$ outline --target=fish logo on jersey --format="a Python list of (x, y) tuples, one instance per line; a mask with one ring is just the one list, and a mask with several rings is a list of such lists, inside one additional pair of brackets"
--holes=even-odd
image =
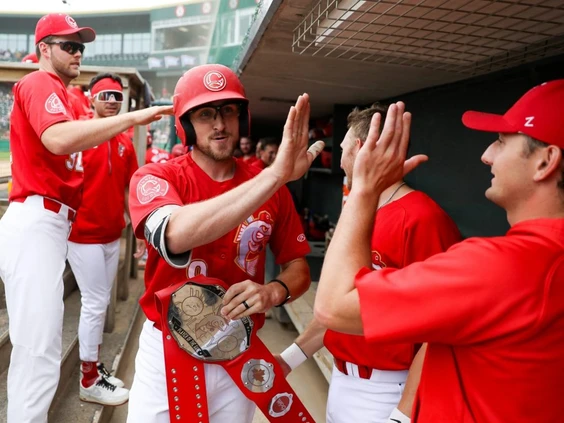
[(47, 99), (45, 103), (45, 108), (48, 113), (53, 114), (57, 114), (61, 113), (66, 115), (67, 113), (66, 109), (63, 103), (56, 93), (52, 93)]
[(238, 243), (238, 253), (236, 257), (235, 262), (241, 269), (251, 276), (255, 276), (257, 272), (257, 267), (261, 254), (266, 250), (266, 246), (272, 233), (272, 228), (273, 220), (270, 214), (265, 211), (261, 211), (256, 219), (251, 216), (239, 226), (234, 242)]
[(387, 265), (382, 261), (382, 257), (378, 251), (372, 251), (372, 265), (373, 269), (378, 270), (380, 270), (387, 267)]
[(165, 196), (167, 194), (169, 187), (168, 182), (160, 178), (158, 178), (152, 175), (146, 175), (141, 179), (137, 185), (137, 195), (138, 201), (142, 204), (146, 204), (150, 202), (154, 199), (161, 196)]

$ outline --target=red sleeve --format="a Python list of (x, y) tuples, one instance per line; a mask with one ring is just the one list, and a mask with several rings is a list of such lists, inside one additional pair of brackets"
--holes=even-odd
[(424, 215), (420, 215), (413, 218), (405, 224), (403, 232), (404, 240), (403, 245), (405, 249), (403, 256), (404, 260), (401, 267), (404, 267), (412, 263), (424, 260), (435, 254), (446, 251), (450, 247), (461, 240), (461, 235), (456, 225), (444, 211), (437, 207), (427, 211)]
[(276, 224), (270, 242), (270, 246), (276, 258), (276, 263), (280, 265), (304, 256), (310, 252), (310, 248), (305, 236), (299, 217), (295, 209), (293, 201), (289, 191), (285, 185), (278, 192), (279, 209)]
[(57, 123), (73, 120), (73, 114), (66, 89), (60, 81), (51, 76), (46, 72), (37, 72), (32, 74), (27, 78), (22, 79), (16, 86), (17, 96), (20, 100), (24, 111), (30, 124), (40, 139), (46, 129)]
[(144, 239), (144, 227), (146, 218), (154, 211), (163, 206), (168, 205), (184, 205), (177, 190), (179, 186), (173, 172), (168, 172), (165, 166), (160, 165), (150, 164), (139, 168), (133, 175), (130, 183), (129, 200), (129, 204), (132, 222), (135, 234), (139, 239)]
[(264, 170), (266, 167), (265, 163), (261, 160), (258, 159), (249, 164), (256, 167), (259, 169)]
[[(412, 264), (402, 269), (384, 269), (377, 271), (362, 270), (357, 276), (355, 282), (359, 295), (365, 337), (372, 342), (414, 343), (427, 342), (437, 342), (455, 345), (483, 342), (507, 333), (509, 325), (524, 321), (519, 315), (524, 312), (515, 305), (529, 296), (530, 290), (523, 290), (518, 294), (523, 298), (516, 298), (514, 282), (528, 272), (528, 261), (511, 254), (507, 248), (487, 239), (472, 238), (457, 244), (444, 253), (437, 254), (422, 262)], [(508, 269), (515, 275), (515, 279), (507, 276)], [(507, 318), (509, 314), (515, 314), (515, 319)], [(499, 324), (502, 319), (505, 325)]]
[[(84, 117), (88, 117), (90, 109), (84, 107), (84, 103), (78, 95), (71, 91), (66, 91), (69, 99), (69, 104), (71, 105), (75, 119), (80, 119)], [(80, 96), (85, 97), (81, 93)]]
[(127, 168), (125, 176), (126, 176), (126, 186), (128, 186), (134, 173), (139, 168), (135, 149), (132, 142), (128, 136), (122, 133), (122, 141), (126, 147), (127, 161)]

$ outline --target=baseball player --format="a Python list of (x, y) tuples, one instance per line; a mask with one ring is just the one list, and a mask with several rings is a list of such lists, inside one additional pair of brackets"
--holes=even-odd
[(186, 154), (187, 150), (186, 146), (185, 146), (181, 144), (177, 144), (173, 146), (171, 150), (171, 158), (176, 158), (185, 154)]
[[(130, 138), (124, 133), (120, 133), (103, 144), (80, 153), (84, 172), (83, 199), (71, 232), (68, 245), (68, 259), (80, 289), (82, 304), (79, 325), (79, 353), (81, 361), (80, 400), (107, 405), (120, 405), (128, 400), (128, 389), (123, 389), (124, 383), (110, 374), (103, 364), (98, 362), (103, 333), (106, 311), (110, 301), (112, 287), (117, 273), (120, 251), (120, 237), (125, 224), (124, 218), (126, 193), (129, 187), (129, 182), (138, 165), (134, 148)], [(93, 78), (89, 85), (95, 120), (118, 115), (123, 101), (123, 85), (120, 77), (110, 73), (102, 73)], [(146, 243), (137, 239), (137, 250), (135, 256), (139, 257), (144, 251)]]
[(564, 348), (564, 218), (563, 188), (564, 80), (557, 80), (532, 88), (503, 115), (466, 111), (462, 119), (466, 127), (499, 134), (482, 156), (482, 161), (491, 168), (493, 178), (485, 196), (505, 210), (511, 227), (505, 236), (486, 238), (471, 238), (455, 245), (447, 251), (401, 269), (369, 270), (368, 243), (371, 224), (377, 211), (377, 203), (370, 194), (380, 193), (392, 182), (425, 160), (426, 156), (417, 156), (404, 162), (409, 135), (410, 117), (401, 102), (390, 107), (382, 134), (378, 136), (378, 116), (373, 121), (367, 141), (357, 156), (353, 170), (354, 184), (338, 224), (323, 267), (314, 312), (319, 322), (334, 330), (351, 333), (362, 333), (370, 342), (429, 342), (412, 417), (413, 422), (465, 422), (479, 423), (561, 421), (564, 410), (561, 385), (564, 374), (562, 355)]
[[(400, 400), (411, 364), (421, 345), (412, 343), (369, 344), (362, 336), (345, 334), (326, 329), (314, 320), (296, 340), (279, 357), (287, 373), (311, 356), (325, 345), (334, 357), (334, 364), (327, 405), (327, 423), (357, 422), (362, 423), (385, 423), (392, 412), (400, 414), (399, 410), (393, 411)], [(460, 240), (460, 234), (455, 224), (435, 202), (422, 192), (411, 189), (402, 180), (393, 183), (381, 193), (378, 203), (378, 219), (374, 222), (370, 248), (371, 256), (371, 267), (376, 270), (388, 268), (401, 268), (443, 251)], [(341, 144), (342, 151), (341, 164), (347, 178), (347, 187), (350, 191), (353, 181), (352, 168), (357, 155), (367, 137), (371, 119), (376, 112), (385, 115), (386, 107), (376, 104), (365, 110), (354, 109), (348, 116), (349, 129)], [(407, 407), (402, 419), (412, 411)], [(420, 367), (410, 370), (420, 372)]]
[(257, 150), (258, 160), (251, 162), (247, 161), (247, 163), (252, 163), (252, 165), (257, 167), (262, 170), (271, 165), (274, 161), (279, 147), (279, 141), (275, 138), (268, 137), (260, 139), (260, 146)]
[(63, 297), (63, 275), (67, 251), (67, 240), (71, 225), (81, 201), (82, 174), (77, 153), (106, 141), (133, 125), (149, 123), (172, 111), (169, 107), (146, 109), (103, 119), (74, 122), (66, 88), (67, 84), (79, 75), (84, 43), (94, 41), (95, 33), (92, 29), (79, 27), (71, 16), (63, 14), (50, 14), (39, 19), (35, 30), (36, 53), (39, 59), (39, 70), (27, 75), (13, 86), (14, 104), (10, 119), (11, 128), (10, 135), (13, 186), (10, 195), (11, 202), (0, 222), (0, 276), (4, 282), (9, 323), (9, 335), (13, 346), (8, 375), (8, 423), (47, 422), (47, 413), (59, 380), (62, 343)]
[[(130, 207), (136, 235), (145, 237), (150, 245), (145, 274), (146, 291), (140, 301), (147, 318), (140, 337), (135, 376), (130, 395), (128, 422), (160, 423), (183, 418), (189, 421), (247, 423), (252, 421), (255, 408), (220, 364), (204, 364), (206, 389), (187, 396), (187, 389), (200, 389), (198, 378), (179, 378), (178, 383), (188, 384), (181, 389), (168, 384), (164, 365), (172, 366), (171, 373), (177, 373), (174, 358), (164, 355), (161, 314), (156, 307), (154, 295), (170, 285), (201, 275), (219, 279), (230, 286), (223, 300), (222, 316), (229, 321), (252, 315), (258, 329), (264, 324), (264, 313), (273, 306), (279, 306), (305, 292), (310, 284), (309, 269), (304, 257), (309, 249), (289, 193), (284, 183), (302, 176), (314, 158), (323, 149), (323, 143), (317, 143), (307, 150), (307, 129), (309, 113), (308, 95), (301, 96), (289, 115), (278, 160), (267, 170), (260, 172), (231, 157), (240, 135), (248, 137), (250, 116), (243, 86), (237, 77), (229, 68), (219, 65), (202, 65), (189, 70), (178, 81), (174, 95), (174, 105), (177, 133), (183, 143), (194, 145), (188, 154), (164, 163), (143, 166), (134, 174), (130, 187)], [(282, 270), (276, 279), (264, 285), (265, 251), (268, 242)], [(177, 401), (174, 407), (169, 407), (169, 401)]]
[(153, 141), (152, 136), (150, 132), (148, 132), (147, 141), (147, 147), (145, 159), (145, 164), (156, 163), (164, 163), (171, 158), (171, 154), (165, 150), (157, 147), (152, 146)]
[(252, 141), (250, 137), (241, 137), (239, 144), (239, 148), (242, 154), (241, 159), (251, 164), (257, 160), (257, 157), (256, 153), (253, 149), (253, 145)]

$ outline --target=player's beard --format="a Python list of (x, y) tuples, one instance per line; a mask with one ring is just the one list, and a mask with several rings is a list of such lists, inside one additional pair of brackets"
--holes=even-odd
[[(223, 133), (221, 134), (215, 134), (210, 138), (208, 143), (204, 145), (198, 145), (198, 149), (205, 155), (211, 158), (216, 161), (226, 161), (231, 159), (232, 157), (235, 146), (229, 133)], [(215, 143), (212, 138), (217, 136), (225, 136), (231, 139), (230, 142), (226, 143), (222, 148)]]
[(76, 61), (73, 59), (66, 64), (62, 61), (58, 60), (58, 58), (53, 55), (51, 61), (52, 61), (52, 65), (56, 72), (60, 75), (62, 75), (70, 80), (77, 78), (80, 74), (79, 69), (71, 68), (71, 62)]

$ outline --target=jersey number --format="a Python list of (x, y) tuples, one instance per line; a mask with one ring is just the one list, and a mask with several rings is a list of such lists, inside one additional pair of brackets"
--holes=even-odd
[(187, 274), (188, 278), (192, 278), (199, 275), (206, 276), (207, 276), (207, 264), (202, 260), (195, 260), (191, 262), (190, 263), (187, 269)]
[(65, 163), (68, 170), (72, 171), (73, 169), (77, 171), (78, 172), (84, 172), (83, 164), (82, 159), (82, 152), (77, 152), (79, 153), (74, 153), (70, 154), (68, 159), (67, 159)]

